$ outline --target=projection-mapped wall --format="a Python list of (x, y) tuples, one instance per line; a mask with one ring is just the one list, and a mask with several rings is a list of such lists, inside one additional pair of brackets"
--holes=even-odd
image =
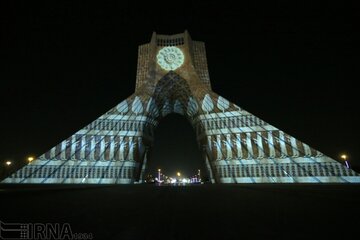
[(360, 182), (359, 174), (302, 142), (260, 119), (212, 91), (208, 70), (204, 43), (191, 40), (190, 35), (186, 33), (168, 36), (154, 33), (150, 43), (139, 46), (136, 85), (135, 93), (100, 117), (51, 149), (26, 166), (22, 168), (3, 181), (7, 183), (76, 183), (113, 184), (142, 182), (147, 164), (147, 155), (152, 146), (154, 138), (154, 131), (160, 119), (171, 113), (183, 114), (193, 126), (212, 182), (219, 183), (297, 183), (306, 182), (317, 183), (336, 182), (341, 183)]

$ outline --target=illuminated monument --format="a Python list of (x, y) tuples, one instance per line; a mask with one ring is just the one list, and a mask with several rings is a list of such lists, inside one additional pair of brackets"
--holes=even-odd
[(154, 130), (162, 118), (171, 113), (177, 113), (186, 117), (196, 131), (197, 139), (212, 182), (219, 183), (287, 183), (310, 182), (314, 183), (335, 182), (360, 182), (360, 175), (336, 161), (255, 116), (213, 92), (210, 83), (204, 43), (192, 40), (186, 31), (185, 33), (170, 36), (153, 34), (150, 43), (139, 46), (136, 85), (135, 93), (83, 128), (51, 149), (47, 152), (3, 181), (7, 183), (93, 183), (93, 184), (142, 182), (147, 163), (147, 152), (152, 147)]

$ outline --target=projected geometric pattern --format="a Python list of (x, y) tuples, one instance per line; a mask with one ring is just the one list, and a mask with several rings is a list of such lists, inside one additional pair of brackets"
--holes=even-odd
[(184, 56), (182, 52), (179, 48), (175, 47), (164, 47), (158, 52), (157, 57), (157, 61), (160, 66), (165, 70), (174, 70), (180, 67), (182, 64), (184, 60)]
[[(138, 54), (138, 63), (135, 93), (100, 117), (54, 147), (34, 161), (16, 172), (3, 181), (9, 183), (127, 183), (142, 182), (147, 164), (147, 154), (153, 145), (155, 129), (162, 118), (171, 113), (178, 113), (187, 118), (196, 132), (197, 140), (212, 181), (216, 183), (301, 183), (306, 182), (317, 183), (336, 182), (340, 183), (360, 182), (359, 174), (295, 138), (260, 119), (238, 106), (212, 91), (209, 77), (204, 43), (191, 40), (190, 35), (186, 33), (169, 36), (153, 34), (151, 42), (140, 46)], [(164, 49), (177, 49), (168, 52), (177, 54), (170, 56)]]

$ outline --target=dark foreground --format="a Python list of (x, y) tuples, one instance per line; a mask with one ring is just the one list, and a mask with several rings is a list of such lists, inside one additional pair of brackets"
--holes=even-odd
[(123, 185), (108, 185), (104, 186), (92, 185), (0, 185), (0, 221), (5, 222), (38, 223), (69, 223), (73, 232), (92, 233), (94, 239), (236, 239), (322, 239), (333, 237), (359, 239), (360, 231), (360, 185), (286, 185), (265, 184), (261, 185), (209, 185), (187, 186)]

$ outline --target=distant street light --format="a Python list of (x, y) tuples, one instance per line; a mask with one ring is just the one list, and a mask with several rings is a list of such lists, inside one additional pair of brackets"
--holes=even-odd
[(11, 161), (7, 161), (4, 163), (8, 166), (9, 166), (13, 163)]
[(27, 159), (29, 163), (33, 161), (34, 159), (34, 157), (28, 157), (28, 159)]
[(180, 177), (181, 175), (181, 173), (179, 172), (177, 172), (177, 176)]
[(350, 166), (347, 160), (348, 158), (349, 157), (345, 154), (343, 154), (339, 157), (341, 157), (341, 160), (342, 158), (345, 162), (347, 168), (350, 168)]
[(161, 169), (158, 169), (158, 178), (160, 184), (161, 178)]

